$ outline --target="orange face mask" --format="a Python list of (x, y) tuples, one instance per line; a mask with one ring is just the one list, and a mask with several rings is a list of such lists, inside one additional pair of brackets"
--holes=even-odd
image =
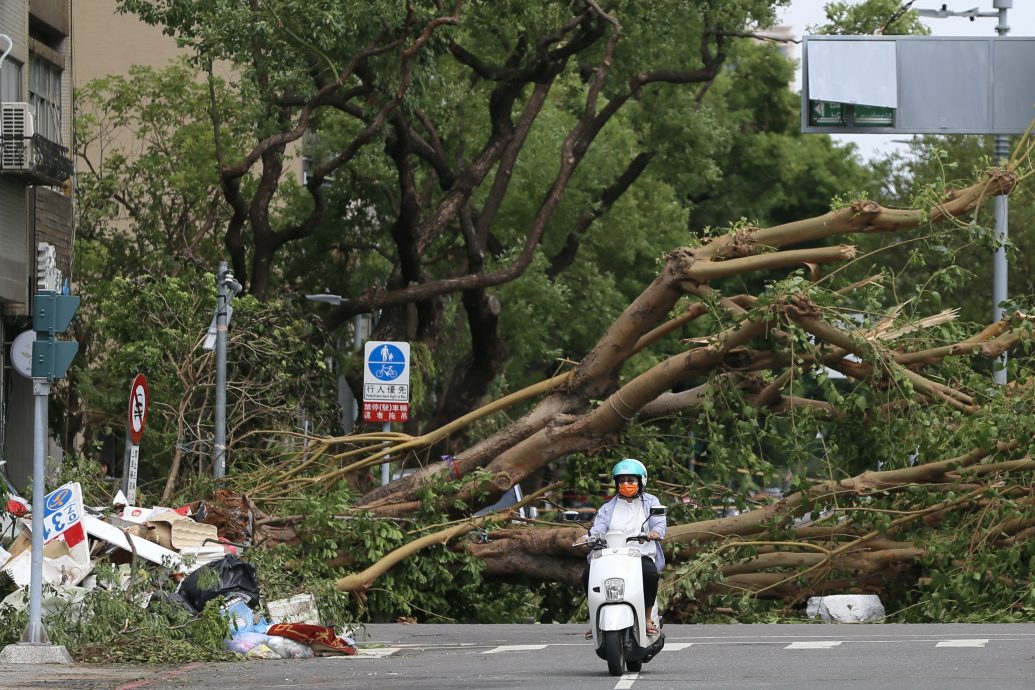
[(639, 487), (638, 484), (619, 484), (618, 489), (619, 492), (622, 496), (631, 498), (637, 495), (639, 491)]

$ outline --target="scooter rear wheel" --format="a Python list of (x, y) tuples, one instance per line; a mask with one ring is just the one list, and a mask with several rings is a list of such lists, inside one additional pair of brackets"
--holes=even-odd
[(627, 670), (630, 672), (637, 672), (641, 671), (643, 665), (641, 661), (627, 661), (626, 664)]
[(609, 673), (614, 676), (621, 676), (625, 670), (624, 645), (622, 631), (603, 631), (604, 650), (608, 666)]

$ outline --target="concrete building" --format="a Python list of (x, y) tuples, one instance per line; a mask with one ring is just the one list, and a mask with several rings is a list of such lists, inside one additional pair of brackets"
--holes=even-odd
[[(2, 106), (0, 149), (0, 340), (3, 344), (3, 365), (0, 369), (0, 455), (7, 477), (18, 486), (24, 486), (32, 468), (32, 383), (12, 361), (24, 362), (24, 358), (11, 357), (12, 341), (31, 326), (31, 301), (39, 280), (56, 280), (55, 268), (68, 277), (72, 272), (73, 213), (70, 182), (72, 166), (68, 150), (71, 139), (71, 0), (3, 0), (0, 4), (0, 99)], [(42, 242), (52, 247), (50, 270), (37, 276), (37, 249)]]
[(143, 65), (158, 68), (166, 66), (172, 59), (181, 54), (173, 38), (162, 33), (161, 29), (147, 25), (131, 14), (119, 14), (116, 10), (116, 0), (90, 0), (86, 2), (72, 2), (72, 21), (75, 37), (73, 48), (73, 85), (77, 88), (94, 79), (113, 74), (128, 74), (130, 65)]
[[(0, 0), (0, 36), (10, 37), (11, 47), (0, 69), (0, 95), (4, 104), (3, 166), (0, 170), (0, 340), (3, 344), (3, 365), (0, 369), (0, 462), (0, 489), (5, 475), (17, 488), (24, 488), (31, 472), (33, 411), (30, 379), (21, 375), (12, 364), (11, 346), (18, 335), (31, 328), (31, 300), (37, 285), (36, 255), (39, 242), (55, 246), (56, 268), (74, 284), (72, 172), (72, 92), (94, 79), (113, 74), (127, 75), (132, 64), (161, 68), (183, 53), (172, 37), (130, 15), (117, 13), (116, 0)], [(292, 147), (284, 174), (303, 178), (303, 164), (298, 145)], [(108, 142), (131, 155), (135, 147), (131, 139)], [(51, 416), (51, 429), (61, 428), (61, 421)], [(7, 50), (7, 41), (0, 37), (0, 55)], [(34, 129), (30, 136), (23, 123), (30, 120)], [(52, 456), (61, 450), (52, 446)]]

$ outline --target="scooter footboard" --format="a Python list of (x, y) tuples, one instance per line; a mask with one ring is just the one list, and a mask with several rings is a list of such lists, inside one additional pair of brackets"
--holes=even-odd
[(642, 663), (647, 663), (652, 659), (664, 648), (665, 642), (665, 636), (662, 632), (656, 641), (645, 648), (632, 643), (631, 648), (626, 650), (626, 658), (634, 661), (638, 660)]

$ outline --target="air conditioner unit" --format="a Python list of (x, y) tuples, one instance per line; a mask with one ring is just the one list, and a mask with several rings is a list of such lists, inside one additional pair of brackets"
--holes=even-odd
[(4, 102), (0, 114), (0, 142), (2, 146), (0, 153), (0, 169), (12, 171), (23, 171), (30, 170), (34, 164), (32, 152), (32, 138), (35, 133), (32, 108), (28, 103), (16, 102)]

